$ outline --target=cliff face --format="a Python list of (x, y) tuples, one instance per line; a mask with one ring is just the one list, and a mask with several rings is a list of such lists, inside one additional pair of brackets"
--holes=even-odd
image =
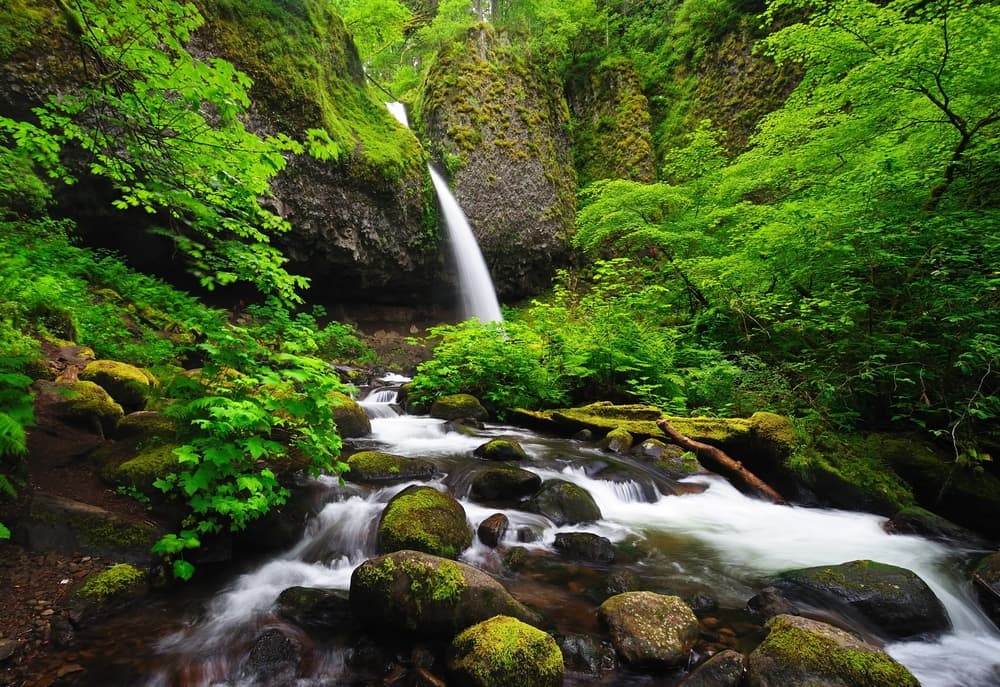
[(483, 25), (471, 30), (466, 40), (444, 49), (430, 68), (415, 118), (418, 129), (429, 138), (434, 157), (445, 164), (453, 182), (456, 197), (471, 222), (501, 298), (509, 300), (534, 294), (547, 287), (554, 270), (568, 260), (567, 240), (574, 224), (576, 180), (569, 137), (569, 118), (561, 87), (526, 61), (525, 50), (513, 47), (505, 34)]
[[(323, 0), (295, 0), (278, 4), (260, 0), (204, 0), (199, 7), (207, 20), (188, 47), (194, 56), (224, 58), (253, 78), (247, 127), (261, 134), (283, 133), (302, 141), (309, 129), (324, 129), (341, 151), (335, 160), (319, 160), (306, 154), (290, 156), (286, 169), (273, 180), (274, 209), (291, 222), (294, 230), (277, 241), (291, 259), (288, 270), (313, 277), (312, 300), (419, 303), (430, 297), (440, 260), (422, 149), (412, 133), (400, 127), (368, 89), (361, 64), (345, 26)], [(0, 113), (15, 117), (30, 117), (30, 108), (50, 95), (71, 90), (80, 83), (79, 51), (54, 0), (15, 1), (0, 13), (9, 31), (0, 33), (0, 50), (4, 58), (0, 73)], [(94, 243), (130, 251), (137, 230), (150, 223), (151, 217), (112, 218), (107, 184), (83, 177), (78, 185), (64, 190), (61, 205)], [(140, 264), (170, 263), (169, 245), (139, 241)]]

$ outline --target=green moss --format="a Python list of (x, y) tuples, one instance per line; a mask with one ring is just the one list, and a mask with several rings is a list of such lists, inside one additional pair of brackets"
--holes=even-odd
[(165, 443), (142, 447), (135, 457), (115, 465), (108, 465), (102, 471), (102, 477), (117, 485), (136, 488), (144, 492), (149, 492), (153, 490), (153, 482), (177, 470), (178, 460), (175, 450), (179, 445), (171, 443)]
[(430, 487), (409, 487), (391, 500), (383, 513), (379, 526), (379, 544), (382, 551), (412, 549), (453, 559), (465, 548), (471, 544), (471, 532), (467, 524), (464, 510), (460, 504), (449, 495)]
[(416, 561), (405, 560), (401, 568), (410, 577), (410, 590), (418, 609), (425, 603), (434, 601), (443, 602), (453, 602), (458, 600), (466, 586), (464, 575), (458, 565), (450, 561), (443, 561), (434, 566), (425, 565)]
[(786, 618), (779, 616), (768, 622), (770, 633), (758, 649), (777, 663), (792, 666), (805, 665), (825, 676), (836, 676), (855, 687), (919, 687), (919, 683), (908, 670), (881, 651), (873, 647), (863, 646), (859, 640), (854, 646), (836, 641), (816, 632), (811, 632), (795, 625)]
[(454, 639), (452, 645), (455, 656), (451, 666), (454, 671), (471, 679), (474, 687), (508, 687), (513, 684), (522, 687), (544, 687), (562, 684), (564, 669), (562, 655), (553, 638), (546, 633), (509, 616), (496, 616), (465, 630)]
[(365, 451), (354, 454), (346, 460), (347, 464), (353, 469), (369, 472), (388, 472), (392, 471), (399, 472), (399, 465), (400, 457), (392, 454), (376, 451)]
[(364, 436), (371, 432), (371, 423), (363, 408), (351, 397), (341, 392), (333, 391), (330, 395), (332, 406), (332, 411), (338, 430), (343, 437), (352, 438)]
[(359, 568), (359, 573), (363, 586), (370, 588), (388, 587), (392, 582), (394, 578), (396, 567), (394, 562), (391, 558), (385, 557), (379, 563), (372, 565), (367, 565)]
[(105, 430), (112, 429), (124, 415), (121, 405), (114, 401), (105, 389), (92, 381), (81, 381), (65, 384), (58, 384), (54, 388), (63, 397), (54, 407), (61, 416), (69, 420), (88, 422), (98, 421)]
[(75, 596), (83, 600), (104, 603), (117, 596), (134, 591), (135, 587), (144, 583), (146, 578), (145, 573), (130, 564), (117, 564), (106, 570), (89, 576), (81, 587), (75, 592)]
[(95, 382), (104, 388), (124, 409), (137, 410), (145, 407), (152, 387), (159, 383), (150, 372), (132, 365), (112, 360), (91, 360), (80, 373), (80, 379)]

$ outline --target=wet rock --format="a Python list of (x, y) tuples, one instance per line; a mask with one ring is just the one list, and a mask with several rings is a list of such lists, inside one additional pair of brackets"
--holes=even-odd
[(292, 678), (297, 671), (302, 655), (302, 646), (298, 641), (285, 635), (282, 631), (275, 629), (269, 629), (260, 634), (255, 640), (247, 658), (247, 666), (259, 679), (263, 679), (272, 684), (280, 684)]
[(152, 388), (158, 384), (157, 379), (147, 370), (129, 364), (111, 360), (93, 360), (87, 364), (79, 374), (79, 380), (95, 382), (107, 391), (110, 395), (123, 409), (127, 413), (144, 409), (151, 394)]
[(468, 394), (454, 394), (440, 397), (432, 404), (429, 414), (433, 417), (446, 420), (453, 420), (461, 418), (468, 418), (476, 420), (487, 420), (488, 412), (475, 397)]
[(354, 438), (366, 436), (371, 433), (371, 422), (364, 410), (356, 401), (346, 394), (339, 392), (331, 392), (331, 409), (339, 434), (345, 438)]
[(57, 616), (50, 621), (50, 641), (56, 647), (62, 649), (67, 649), (74, 646), (77, 638), (76, 634), (76, 630), (68, 618), (64, 616)]
[(746, 658), (736, 650), (725, 650), (716, 654), (695, 668), (687, 679), (682, 682), (678, 687), (739, 687), (746, 671)]
[(613, 646), (608, 642), (603, 642), (587, 635), (566, 635), (559, 640), (559, 645), (563, 655), (564, 664), (568, 670), (596, 675), (616, 668), (617, 663)]
[(583, 442), (588, 442), (593, 441), (594, 435), (592, 430), (585, 428), (573, 434), (572, 439)]
[(89, 575), (70, 597), (69, 604), (69, 619), (75, 627), (83, 627), (99, 619), (121, 611), (146, 596), (149, 590), (147, 574), (130, 564), (116, 564), (103, 571)]
[(276, 601), (276, 611), (279, 616), (306, 629), (332, 632), (349, 628), (354, 621), (347, 592), (340, 590), (296, 586), (283, 590)]
[(619, 427), (610, 431), (600, 443), (600, 447), (605, 450), (621, 454), (626, 454), (631, 450), (634, 440), (633, 435), (623, 428)]
[(497, 438), (489, 441), (481, 445), (474, 450), (474, 455), (485, 460), (504, 461), (518, 461), (527, 459), (527, 455), (524, 450), (518, 442), (512, 439)]
[(912, 506), (903, 509), (896, 513), (884, 526), (887, 532), (898, 534), (916, 534), (931, 539), (968, 548), (985, 550), (989, 548), (988, 542), (969, 530), (943, 517), (917, 506)]
[(357, 618), (377, 633), (405, 633), (450, 638), (467, 627), (497, 615), (509, 615), (531, 623), (539, 623), (539, 617), (513, 598), (501, 584), (484, 572), (465, 564), (415, 551), (399, 551), (367, 560), (352, 573), (350, 589), (350, 602)]
[(900, 639), (931, 633), (939, 633), (951, 627), (944, 607), (925, 582), (912, 572), (903, 568), (867, 560), (860, 560), (833, 566), (824, 566), (784, 571), (772, 583), (793, 604), (833, 610), (866, 625), (879, 635), (887, 638)]
[(758, 617), (764, 619), (783, 614), (796, 614), (796, 606), (788, 600), (778, 588), (770, 586), (763, 589), (747, 602), (747, 610)]
[(470, 497), (477, 501), (515, 501), (535, 494), (540, 488), (542, 480), (537, 474), (511, 465), (496, 465), (477, 470), (470, 481)]
[(550, 635), (512, 617), (496, 616), (466, 629), (453, 640), (448, 659), (448, 668), (457, 684), (469, 687), (558, 687), (562, 685), (564, 673), (563, 657), (558, 645)]
[(576, 532), (555, 534), (554, 548), (565, 556), (578, 560), (602, 563), (613, 563), (616, 557), (614, 546), (609, 539), (592, 533)]
[(477, 528), (477, 536), (485, 545), (495, 549), (502, 540), (508, 529), (509, 525), (509, 519), (502, 513), (495, 513), (482, 521)]
[(610, 598), (601, 605), (598, 611), (599, 617), (608, 627), (615, 650), (624, 661), (635, 664), (667, 667), (686, 664), (699, 631), (698, 621), (691, 609), (678, 597), (658, 594), (651, 592), (627, 592)]
[(539, 491), (525, 506), (526, 510), (543, 515), (551, 520), (558, 526), (598, 521), (602, 516), (601, 511), (592, 497), (585, 489), (565, 480), (547, 480), (542, 485)]
[(471, 545), (472, 533), (467, 521), (464, 508), (453, 496), (430, 487), (414, 485), (406, 488), (390, 500), (383, 512), (378, 527), (378, 545), (380, 553), (407, 549), (411, 549), (454, 559), (466, 548)]
[(605, 598), (626, 592), (635, 591), (639, 591), (641, 587), (640, 581), (637, 575), (630, 570), (625, 569), (623, 570), (617, 570), (608, 575), (604, 583), (602, 597)]
[(973, 587), (976, 598), (980, 606), (990, 619), (1000, 628), (1000, 552), (996, 552), (982, 559), (977, 565), (973, 574)]
[(812, 687), (818, 685), (833, 687), (919, 687), (918, 681), (902, 666), (880, 649), (839, 628), (817, 621), (790, 615), (779, 615), (767, 622), (769, 633), (765, 639), (748, 657), (747, 683), (751, 687)]
[(346, 461), (350, 471), (344, 477), (350, 481), (366, 483), (390, 483), (394, 482), (431, 479), (437, 470), (433, 462), (418, 458), (408, 458), (378, 451), (363, 451), (351, 455)]
[(716, 600), (708, 594), (702, 593), (698, 593), (687, 599), (687, 603), (692, 609), (696, 615), (700, 617), (708, 613), (715, 612), (718, 608), (718, 604)]

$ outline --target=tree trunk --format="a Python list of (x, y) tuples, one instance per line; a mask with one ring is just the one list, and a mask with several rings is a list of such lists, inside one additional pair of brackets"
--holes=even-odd
[(691, 439), (681, 434), (665, 419), (661, 419), (656, 422), (659, 428), (674, 442), (685, 449), (694, 452), (697, 458), (706, 468), (720, 472), (725, 476), (756, 495), (777, 504), (786, 505), (786, 501), (779, 493), (733, 458), (720, 449)]

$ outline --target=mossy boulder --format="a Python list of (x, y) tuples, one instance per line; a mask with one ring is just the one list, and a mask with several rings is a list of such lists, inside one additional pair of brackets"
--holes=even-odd
[(618, 427), (609, 432), (600, 443), (601, 448), (614, 453), (627, 454), (632, 448), (634, 441), (633, 435), (624, 428)]
[(346, 460), (349, 470), (344, 477), (350, 481), (366, 483), (389, 483), (403, 481), (430, 479), (436, 472), (435, 464), (424, 459), (403, 457), (388, 453), (377, 451), (362, 451), (352, 455)]
[(603, 602), (598, 611), (599, 618), (607, 626), (617, 654), (626, 662), (642, 666), (663, 667), (686, 665), (691, 651), (698, 636), (699, 626), (697, 618), (689, 606), (679, 597), (641, 591), (618, 594)]
[(102, 478), (113, 485), (136, 489), (148, 495), (162, 493), (152, 484), (157, 480), (177, 470), (179, 463), (175, 451), (179, 445), (175, 443), (158, 443), (152, 442), (139, 444), (134, 455), (123, 460), (111, 458), (102, 466), (100, 474)]
[(525, 505), (526, 510), (545, 516), (558, 526), (578, 524), (600, 520), (602, 513), (591, 495), (584, 488), (564, 480), (547, 480), (542, 484), (540, 489)]
[(469, 494), (472, 499), (478, 501), (502, 501), (511, 502), (535, 494), (540, 488), (542, 481), (540, 476), (532, 472), (510, 465), (497, 464), (478, 470), (472, 475), (470, 481)]
[(495, 438), (481, 445), (474, 450), (474, 455), (485, 460), (502, 461), (515, 461), (526, 460), (528, 456), (522, 447), (516, 440), (503, 438)]
[(404, 550), (370, 559), (357, 568), (351, 576), (350, 601), (358, 619), (374, 631), (389, 634), (399, 633), (449, 638), (468, 627), (496, 615), (508, 615), (536, 625), (541, 618), (513, 598), (502, 585), (487, 574), (466, 564), (415, 551)]
[(715, 654), (695, 668), (687, 678), (677, 687), (739, 687), (742, 683), (746, 670), (746, 658), (739, 652), (731, 649), (727, 649)]
[(474, 396), (467, 394), (452, 394), (439, 397), (431, 406), (429, 413), (432, 417), (447, 420), (454, 420), (464, 418), (479, 420), (484, 420), (488, 418), (488, 412)]
[(95, 382), (106, 390), (122, 407), (126, 413), (145, 409), (152, 390), (158, 383), (157, 379), (148, 371), (130, 364), (112, 360), (98, 359), (88, 363), (78, 375), (81, 380)]
[(157, 411), (142, 410), (128, 413), (119, 421), (115, 429), (115, 438), (148, 437), (156, 437), (162, 439), (172, 439), (177, 437), (179, 428), (177, 421), (165, 414)]
[(565, 670), (561, 651), (558, 645), (550, 635), (515, 618), (499, 615), (465, 629), (452, 641), (448, 661), (448, 669), (456, 683), (468, 687), (557, 687), (562, 685)]
[(982, 559), (975, 568), (973, 574), (973, 589), (980, 606), (997, 627), (1000, 628), (1000, 552), (996, 552)]
[(900, 687), (919, 687), (919, 683), (909, 671), (882, 650), (843, 630), (821, 622), (793, 615), (779, 615), (767, 622), (769, 633), (762, 643), (748, 656), (747, 684), (751, 687)]
[(930, 633), (940, 633), (950, 628), (950, 621), (941, 602), (923, 580), (907, 569), (868, 560), (858, 560), (838, 565), (813, 567), (784, 571), (772, 583), (787, 600), (801, 608), (824, 608), (836, 611), (864, 625), (881, 636), (891, 639), (902, 639)]
[(70, 597), (69, 604), (69, 616), (74, 625), (80, 627), (102, 617), (106, 617), (120, 611), (145, 596), (149, 589), (146, 573), (132, 565), (125, 563), (119, 563), (99, 572), (89, 575)]
[(411, 549), (449, 558), (455, 558), (466, 548), (471, 545), (472, 533), (467, 521), (465, 511), (461, 504), (451, 495), (428, 486), (413, 485), (405, 489), (391, 499), (382, 513), (378, 526), (378, 550), (384, 553), (405, 549)]
[(352, 625), (353, 619), (348, 594), (342, 590), (296, 586), (282, 590), (275, 604), (276, 613), (281, 617), (309, 630), (325, 632), (343, 631)]
[(346, 394), (339, 392), (331, 392), (332, 412), (340, 435), (345, 438), (354, 438), (366, 436), (371, 433), (371, 422), (364, 410), (356, 401)]
[(36, 399), (36, 408), (43, 407), (56, 418), (68, 423), (99, 431), (106, 435), (112, 432), (124, 415), (123, 407), (114, 400), (104, 388), (92, 381), (79, 381), (64, 383), (53, 383), (45, 382), (37, 384), (40, 392)]
[(918, 506), (910, 506), (899, 511), (883, 526), (889, 533), (904, 534), (914, 534), (945, 543), (952, 544), (965, 548), (974, 549), (989, 549), (987, 541), (969, 530), (939, 515)]

